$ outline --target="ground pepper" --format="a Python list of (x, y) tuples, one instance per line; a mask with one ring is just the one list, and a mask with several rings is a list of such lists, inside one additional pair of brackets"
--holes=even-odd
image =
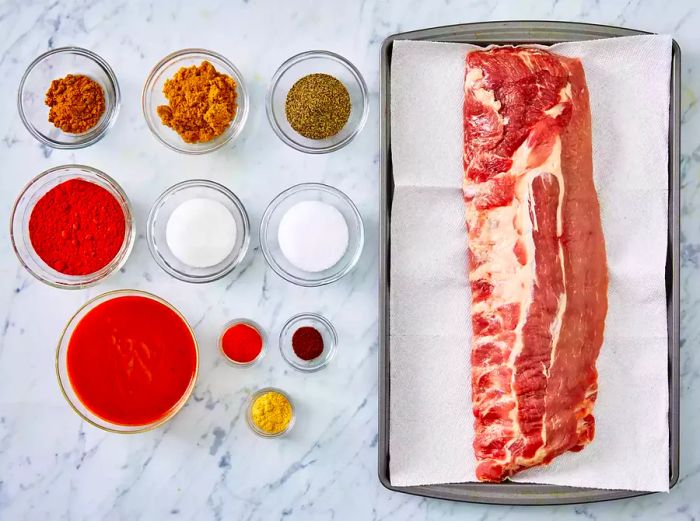
[(56, 127), (67, 133), (78, 134), (86, 132), (97, 125), (105, 111), (106, 106), (104, 92), (99, 83), (84, 75), (77, 75), (69, 74), (63, 78), (53, 80), (45, 96), (45, 104), (50, 107), (49, 116), (49, 122), (53, 123)]
[(237, 110), (237, 85), (233, 78), (217, 71), (209, 61), (203, 61), (200, 65), (180, 68), (173, 77), (167, 80), (163, 88), (163, 93), (170, 104), (158, 106), (157, 112), (163, 124), (175, 130), (186, 143), (206, 143), (224, 133), (235, 117)]
[(303, 136), (314, 140), (329, 138), (339, 133), (348, 121), (352, 106), (348, 91), (344, 84), (336, 78), (327, 74), (316, 73), (305, 76), (298, 80), (288, 92), (285, 105), (286, 118), (294, 130)]
[(121, 205), (112, 194), (97, 184), (80, 179), (71, 179), (61, 183), (50, 190), (39, 199), (32, 210), (29, 222), (29, 235), (32, 246), (41, 259), (52, 268), (66, 275), (85, 275), (97, 272), (111, 262), (120, 250), (125, 238), (125, 217)]
[(298, 328), (292, 335), (292, 346), (296, 355), (303, 360), (308, 361), (315, 359), (322, 354), (324, 347), (323, 337), (319, 331), (312, 327), (307, 326)]
[(288, 399), (282, 393), (275, 391), (268, 391), (256, 398), (252, 405), (251, 415), (253, 423), (261, 430), (268, 434), (278, 434), (287, 429), (292, 419), (292, 408)]

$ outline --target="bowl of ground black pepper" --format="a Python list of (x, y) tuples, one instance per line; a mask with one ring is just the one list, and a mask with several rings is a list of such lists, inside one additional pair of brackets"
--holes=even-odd
[(338, 339), (336, 331), (332, 324), (324, 317), (315, 313), (301, 313), (290, 318), (281, 330), (279, 341), (279, 345), (281, 353), (286, 362), (294, 368), (303, 372), (314, 372), (322, 369), (327, 366), (335, 355)]
[(18, 93), (18, 110), (24, 125), (35, 138), (45, 145), (59, 149), (76, 149), (86, 147), (100, 140), (115, 123), (120, 107), (120, 90), (115, 74), (105, 60), (89, 50), (75, 47), (65, 47), (46, 52), (37, 58), (29, 65), (20, 82)]
[(302, 152), (316, 154), (332, 152), (348, 144), (363, 128), (368, 116), (368, 98), (366, 85), (358, 69), (342, 56), (328, 51), (308, 51), (292, 57), (282, 64), (273, 77), (267, 95), (266, 110), (272, 129), (284, 143)]
[(212, 51), (201, 49), (184, 49), (166, 56), (151, 71), (144, 86), (142, 96), (142, 108), (148, 127), (156, 138), (170, 149), (187, 154), (201, 154), (217, 150), (239, 136), (246, 122), (249, 108), (248, 96), (241, 73), (228, 59)]

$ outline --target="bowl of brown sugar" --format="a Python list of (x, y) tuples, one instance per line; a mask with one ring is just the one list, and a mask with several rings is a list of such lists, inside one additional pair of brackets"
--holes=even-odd
[(115, 123), (120, 108), (120, 90), (115, 74), (105, 60), (91, 51), (76, 47), (64, 47), (49, 51), (36, 58), (28, 67), (21, 80), (18, 92), (18, 108), (21, 119), (28, 131), (43, 144), (58, 149), (76, 149), (86, 147), (100, 140)]
[(249, 103), (242, 75), (230, 61), (215, 52), (202, 49), (184, 49), (166, 56), (153, 68), (145, 83), (142, 96), (143, 113), (149, 128), (155, 137), (168, 148), (185, 154), (201, 154), (213, 151), (234, 140), (241, 132), (247, 119)]

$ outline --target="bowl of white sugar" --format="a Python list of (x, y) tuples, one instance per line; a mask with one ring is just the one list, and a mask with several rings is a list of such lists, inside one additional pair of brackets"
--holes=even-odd
[(245, 258), (250, 238), (250, 224), (245, 208), (235, 194), (221, 184), (206, 180), (189, 180), (172, 186), (157, 199), (150, 212), (147, 224), (147, 240), (152, 255), (162, 269), (177, 279), (194, 283), (204, 283), (220, 279), (232, 271)]
[(349, 197), (333, 187), (316, 183), (307, 183), (294, 186), (281, 193), (270, 203), (263, 216), (260, 229), (260, 242), (265, 259), (273, 270), (283, 278), (300, 286), (320, 286), (336, 281), (351, 271), (359, 260), (364, 243), (364, 230), (361, 215)]

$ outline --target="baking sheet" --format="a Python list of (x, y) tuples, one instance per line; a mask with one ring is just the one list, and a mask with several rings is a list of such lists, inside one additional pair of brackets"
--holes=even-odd
[[(581, 490), (575, 488), (531, 485), (522, 485), (507, 483), (496, 485), (483, 484), (435, 485), (427, 487), (392, 487), (389, 482), (387, 460), (388, 399), (390, 391), (386, 375), (391, 363), (387, 347), (387, 304), (388, 276), (387, 251), (383, 251), (382, 280), (383, 347), (380, 401), (382, 416), (380, 424), (380, 478), (389, 488), (446, 498), (477, 501), (518, 503), (543, 502), (556, 503), (576, 501), (588, 501), (635, 495), (628, 492)], [(480, 24), (472, 30), (471, 26), (466, 26), (461, 29), (453, 27), (430, 30), (424, 34), (425, 38), (434, 39), (458, 40), (475, 42), (522, 43), (528, 42), (551, 43), (541, 26), (552, 26), (552, 33), (560, 33), (564, 25), (569, 31), (580, 24), (541, 24), (538, 36), (535, 29), (518, 27), (521, 32), (518, 38), (514, 33), (514, 23)], [(671, 166), (669, 212), (670, 235), (668, 272), (669, 292), (669, 343), (671, 355), (677, 354), (677, 285), (674, 281), (678, 275), (673, 269), (677, 264), (677, 169), (677, 123), (677, 112), (672, 111)], [(391, 201), (391, 164), (389, 155), (388, 100), (388, 62), (391, 42), (395, 39), (420, 38), (414, 34), (394, 36), (386, 45), (382, 72), (384, 76), (383, 87), (384, 118), (382, 127), (384, 140), (383, 153), (383, 200), (388, 212)], [(671, 486), (675, 481), (677, 474), (677, 430), (673, 428), (677, 423), (677, 390), (672, 384), (671, 389)], [(609, 34), (611, 29), (585, 25), (578, 38), (600, 38)], [(384, 246), (388, 246), (388, 214), (382, 225), (382, 238)], [(677, 370), (676, 358), (671, 356), (671, 375)], [(673, 74), (673, 90), (677, 93), (677, 76)], [(677, 71), (677, 46), (674, 50), (674, 66)], [(578, 35), (569, 33), (570, 39), (576, 39)], [(506, 37), (514, 39), (504, 40), (503, 33)], [(677, 97), (672, 100), (677, 104)]]

